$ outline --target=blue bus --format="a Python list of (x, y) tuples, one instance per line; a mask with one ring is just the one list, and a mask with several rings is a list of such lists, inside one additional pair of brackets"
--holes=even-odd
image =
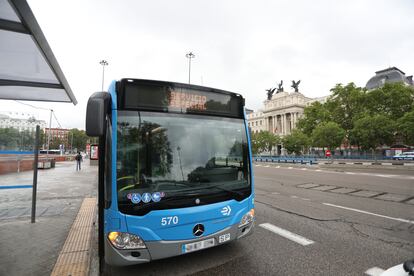
[(244, 98), (238, 94), (216, 89), (187, 84), (137, 79), (123, 79), (110, 83), (109, 92), (96, 92), (88, 100), (86, 120), (86, 131), (89, 136), (99, 137), (99, 255), (107, 264), (119, 266), (138, 264), (173, 256), (181, 255), (231, 242), (252, 233), (254, 222), (254, 188), (249, 134), (244, 109)]

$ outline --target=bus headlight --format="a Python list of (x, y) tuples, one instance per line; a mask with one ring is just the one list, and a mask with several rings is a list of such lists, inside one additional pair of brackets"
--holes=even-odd
[(241, 220), (238, 227), (240, 228), (241, 227), (245, 226), (250, 223), (253, 222), (254, 218), (254, 209), (252, 209), (244, 215)]
[(118, 249), (141, 249), (146, 248), (145, 244), (142, 239), (138, 236), (133, 234), (120, 232), (111, 232), (108, 234), (108, 238), (112, 245)]

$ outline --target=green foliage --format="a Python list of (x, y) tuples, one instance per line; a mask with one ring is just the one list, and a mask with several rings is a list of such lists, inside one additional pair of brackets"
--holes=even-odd
[(281, 140), (280, 137), (274, 134), (267, 131), (260, 131), (262, 132), (252, 134), (251, 139), (252, 150), (253, 154), (257, 154), (266, 151), (271, 152), (273, 147), (280, 143)]
[(370, 113), (372, 115), (378, 114), (382, 114), (388, 117), (393, 120), (397, 120), (402, 117), (403, 117), (405, 113), (411, 111), (414, 104), (414, 90), (412, 87), (406, 86), (402, 83), (399, 82), (395, 83), (386, 83), (381, 87), (367, 92), (366, 97), (366, 108)]
[[(402, 136), (405, 142), (410, 145), (414, 144), (412, 119), (411, 115), (405, 115), (413, 111), (414, 103), (414, 88), (400, 83), (386, 83), (382, 87), (369, 91), (357, 86), (352, 82), (345, 86), (338, 84), (331, 90), (332, 94), (324, 104), (319, 103), (315, 103), (305, 108), (304, 115), (298, 122), (297, 127), (305, 134), (314, 136), (314, 130), (320, 125), (329, 122), (333, 122), (339, 125), (345, 132), (345, 140), (348, 144), (367, 147), (367, 142), (359, 128), (355, 129), (356, 122), (364, 118), (375, 117), (382, 114), (384, 122), (392, 121), (397, 122), (394, 134)], [(313, 139), (312, 146), (319, 146), (321, 141), (319, 136), (317, 140)], [(362, 121), (368, 124), (367, 119)], [(388, 141), (392, 142), (392, 139), (385, 139)]]
[(360, 117), (365, 111), (364, 105), (365, 99), (365, 92), (362, 88), (358, 87), (353, 83), (349, 83), (348, 85), (344, 86), (338, 84), (331, 90), (332, 94), (329, 99), (325, 104), (326, 109), (328, 110), (331, 118), (333, 122), (337, 123), (346, 133), (346, 137), (348, 137), (350, 131), (353, 127), (354, 121)]
[(297, 155), (299, 155), (305, 152), (305, 151), (309, 146), (311, 142), (309, 137), (305, 134), (302, 132), (298, 130), (293, 130), (292, 134), (286, 135), (283, 139), (283, 143), (284, 147), (287, 151), (290, 154), (294, 153)]
[[(68, 141), (69, 147), (66, 148), (70, 149), (70, 145), (72, 145), (72, 149), (76, 149), (79, 151), (84, 151), (86, 147), (86, 144), (89, 138), (84, 130), (80, 130), (76, 128), (69, 130)], [(73, 136), (73, 140), (72, 139)]]
[(378, 146), (383, 145), (390, 144), (393, 140), (394, 126), (394, 122), (386, 116), (381, 114), (379, 115), (370, 116), (368, 115), (357, 120), (354, 127), (352, 131), (352, 135), (359, 141), (359, 145), (364, 149), (370, 149), (375, 150)]
[(399, 130), (403, 138), (405, 143), (409, 145), (414, 145), (414, 107), (410, 112), (404, 113), (406, 114), (402, 117), (398, 119), (397, 124)]
[(326, 122), (328, 123), (323, 123), (317, 126), (312, 133), (313, 145), (319, 147), (326, 147), (330, 149), (334, 149), (342, 144), (343, 140), (345, 136), (345, 130), (339, 126), (339, 124), (332, 122)]
[(13, 128), (2, 128), (0, 131), (0, 149), (5, 150), (32, 150), (34, 147), (35, 136), (35, 132), (27, 130), (21, 131), (17, 129)]
[(315, 127), (321, 123), (325, 122), (330, 121), (330, 114), (325, 105), (324, 105), (319, 102), (313, 102), (312, 104), (304, 109), (304, 117), (300, 118), (297, 124), (297, 128), (303, 132), (305, 134), (310, 136)]

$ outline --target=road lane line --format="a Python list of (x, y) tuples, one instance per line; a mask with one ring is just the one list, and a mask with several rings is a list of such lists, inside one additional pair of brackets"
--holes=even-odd
[(351, 175), (355, 175), (357, 173), (351, 172), (345, 172), (345, 174)]
[(295, 199), (299, 197), (297, 196), (294, 195), (290, 196), (290, 197)]
[(288, 169), (293, 169), (293, 167), (288, 167)]
[(365, 270), (365, 274), (372, 276), (377, 276), (381, 275), (384, 271), (383, 269), (377, 267), (373, 267), (371, 268), (366, 271)]
[(300, 198), (301, 200), (310, 201), (310, 199), (306, 198)]
[(323, 170), (317, 169), (314, 171), (321, 172)]
[(341, 206), (328, 203), (321, 203), (324, 205), (339, 208), (343, 209), (357, 212), (365, 214), (367, 214), (375, 216), (389, 219), (393, 220), (407, 223), (412, 224), (414, 224), (414, 221), (404, 219), (400, 218), (391, 217), (374, 213), (369, 212), (357, 209)]
[(303, 168), (300, 170), (307, 170), (307, 168)]
[(263, 167), (269, 168), (271, 166), (267, 165)]
[(276, 166), (276, 168), (280, 168), (280, 166)]
[(279, 195), (281, 194), (277, 192), (273, 192), (270, 194)]
[(259, 225), (260, 226), (265, 229), (270, 231), (281, 236), (297, 243), (301, 245), (306, 246), (314, 243), (314, 241), (308, 239), (296, 234), (284, 229), (278, 227), (269, 223), (264, 223)]

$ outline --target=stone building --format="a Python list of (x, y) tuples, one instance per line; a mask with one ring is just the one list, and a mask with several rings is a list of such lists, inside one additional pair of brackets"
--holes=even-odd
[(36, 125), (39, 125), (42, 130), (46, 127), (46, 122), (42, 120), (36, 120), (34, 116), (35, 115), (30, 114), (15, 112), (1, 112), (4, 114), (0, 114), (0, 128), (14, 128), (20, 131), (26, 131), (35, 132), (36, 128)]
[(267, 131), (282, 136), (289, 135), (296, 126), (297, 122), (303, 115), (305, 107), (316, 101), (325, 102), (327, 97), (313, 98), (309, 98), (298, 92), (284, 92), (280, 92), (273, 95), (270, 100), (264, 100), (264, 108), (256, 112), (253, 112), (247, 115), (248, 124), (254, 134), (262, 131)]
[(369, 90), (377, 88), (387, 83), (401, 82), (409, 86), (413, 86), (414, 84), (413, 80), (413, 76), (405, 76), (405, 73), (396, 67), (388, 67), (390, 68), (374, 72), (377, 74), (368, 80), (366, 87)]

